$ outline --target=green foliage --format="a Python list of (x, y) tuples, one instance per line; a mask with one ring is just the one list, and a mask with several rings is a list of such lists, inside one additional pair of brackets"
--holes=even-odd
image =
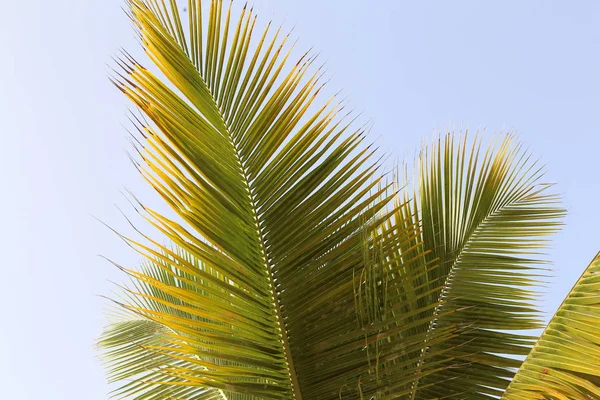
[(591, 399), (600, 398), (600, 252), (581, 276), (540, 337), (502, 398), (507, 400), (520, 399)]
[[(310, 72), (315, 58), (308, 53), (292, 63), (286, 37), (269, 25), (256, 35), (256, 16), (245, 6), (238, 19), (217, 0), (206, 10), (199, 0), (188, 1), (186, 21), (172, 0), (129, 0), (128, 10), (146, 53), (159, 71), (147, 70), (126, 53), (118, 61), (121, 71), (115, 74), (114, 83), (137, 107), (143, 116), (134, 118), (138, 170), (178, 215), (174, 220), (140, 204), (137, 211), (170, 243), (165, 245), (148, 237), (124, 238), (146, 260), (140, 269), (120, 268), (132, 279), (115, 302), (127, 315), (107, 327), (100, 340), (111, 381), (121, 383), (113, 397), (143, 399), (427, 399), (438, 398), (488, 399), (501, 397), (521, 362), (515, 356), (527, 355), (536, 339), (522, 332), (541, 327), (534, 294), (544, 272), (537, 252), (559, 225), (563, 213), (558, 199), (541, 180), (543, 171), (509, 134), (483, 150), (479, 138), (445, 136), (420, 154), (412, 192), (387, 183), (370, 145), (364, 143), (364, 127), (355, 128), (336, 98), (319, 105), (320, 71)], [(597, 348), (590, 346), (590, 365), (557, 364), (542, 351), (554, 330), (549, 327), (506, 393), (507, 398), (569, 398), (575, 394), (599, 394), (593, 371)], [(571, 295), (564, 313), (582, 313), (583, 325), (593, 310), (587, 300), (570, 302)], [(592, 329), (576, 339), (578, 346), (598, 345), (599, 330)], [(540, 391), (539, 379), (554, 377), (547, 392)], [(569, 329), (562, 316), (551, 323)], [(590, 276), (578, 291), (592, 289)], [(574, 347), (563, 346), (567, 356)]]

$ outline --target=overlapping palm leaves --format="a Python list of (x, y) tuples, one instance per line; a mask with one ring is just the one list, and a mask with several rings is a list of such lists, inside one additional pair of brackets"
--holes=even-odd
[(364, 144), (364, 128), (355, 128), (335, 98), (318, 107), (316, 100), (322, 84), (319, 69), (313, 70), (314, 57), (308, 53), (293, 62), (287, 37), (269, 25), (257, 34), (256, 16), (246, 6), (236, 21), (230, 8), (215, 0), (205, 9), (199, 0), (189, 0), (185, 20), (174, 1), (130, 0), (128, 10), (144, 48), (160, 72), (151, 72), (125, 53), (113, 81), (142, 112), (135, 119), (139, 171), (178, 215), (175, 220), (140, 204), (138, 210), (171, 244), (165, 246), (149, 237), (125, 238), (147, 260), (141, 269), (124, 269), (132, 279), (116, 301), (129, 315), (108, 327), (101, 339), (112, 381), (125, 382), (113, 395), (118, 398), (157, 399), (193, 399), (492, 398), (501, 394), (520, 363), (511, 356), (527, 354), (534, 340), (521, 331), (541, 326), (532, 289), (541, 279), (535, 252), (558, 226), (562, 212), (557, 199), (540, 180), (543, 172), (509, 135), (483, 151), (478, 140), (448, 136), (421, 155), (413, 193), (398, 194), (397, 184), (385, 184), (370, 146)]

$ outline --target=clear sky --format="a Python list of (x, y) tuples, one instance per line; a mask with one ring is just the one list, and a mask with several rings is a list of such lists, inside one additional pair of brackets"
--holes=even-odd
[[(110, 292), (109, 279), (120, 281), (124, 278), (96, 254), (100, 253), (127, 265), (135, 265), (138, 257), (91, 216), (96, 216), (121, 231), (130, 229), (114, 205), (127, 206), (119, 190), (126, 188), (157, 203), (126, 157), (126, 102), (106, 78), (111, 57), (122, 46), (139, 55), (131, 26), (121, 10), (122, 0), (4, 0), (0, 6), (0, 209), (3, 214), (0, 226), (0, 247), (3, 258), (0, 282), (0, 383), (3, 398), (14, 400), (106, 399), (108, 388), (93, 345), (104, 323), (105, 302), (96, 295)], [(315, 45), (333, 74), (330, 91), (343, 88), (355, 109), (374, 119), (373, 137), (394, 157), (412, 159), (422, 139), (450, 127), (487, 128), (488, 132), (512, 130), (549, 166), (548, 180), (557, 182), (569, 212), (564, 231), (558, 235), (549, 254), (557, 269), (543, 308), (551, 314), (600, 246), (599, 177), (600, 135), (600, 1), (461, 1), (255, 0), (261, 17), (294, 26), (301, 49)]]

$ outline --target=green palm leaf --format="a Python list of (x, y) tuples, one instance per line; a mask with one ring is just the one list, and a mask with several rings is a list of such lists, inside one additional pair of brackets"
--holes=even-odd
[(558, 206), (558, 198), (547, 190), (550, 186), (538, 183), (544, 172), (509, 134), (493, 143), (483, 152), (478, 138), (470, 145), (466, 135), (457, 139), (452, 135), (448, 135), (420, 154), (418, 184), (415, 193), (419, 206), (419, 218), (422, 223), (422, 240), (430, 260), (438, 259), (440, 267), (429, 272), (428, 280), (444, 280), (442, 289), (431, 294), (428, 300), (431, 304), (445, 302), (430, 312), (436, 317), (428, 328), (429, 333), (455, 325), (460, 334), (447, 341), (429, 344), (423, 354), (443, 352), (452, 359), (441, 363), (446, 367), (417, 382), (410, 399), (449, 398), (483, 399), (501, 395), (520, 362), (515, 356), (526, 355), (536, 339), (522, 332), (541, 327), (541, 319), (534, 302), (535, 296), (533, 289), (541, 280), (537, 250), (545, 244), (545, 238), (559, 227), (563, 211)]
[[(169, 247), (147, 238), (143, 241), (126, 238), (150, 263), (143, 271), (126, 270), (135, 281), (121, 305), (144, 319), (165, 327), (160, 336), (141, 344), (149, 370), (147, 374), (129, 364), (134, 353), (127, 345), (128, 330), (110, 326), (105, 337), (115, 376), (135, 380), (114, 394), (118, 397), (153, 398), (163, 385), (195, 387), (197, 392), (174, 392), (173, 397), (200, 396), (204, 389), (214, 389), (206, 394), (242, 398), (336, 398), (345, 386), (356, 392), (369, 360), (364, 354), (364, 331), (358, 328), (353, 287), (360, 284), (359, 274), (363, 261), (363, 233), (378, 230), (382, 222), (390, 218), (394, 210), (386, 211), (391, 195), (375, 174), (378, 162), (370, 160), (373, 150), (363, 146), (363, 129), (352, 130), (338, 115), (341, 107), (325, 105), (307, 114), (320, 88), (318, 71), (310, 76), (306, 73), (314, 58), (304, 56), (285, 73), (288, 55), (282, 51), (286, 39), (268, 38), (269, 26), (260, 37), (254, 55), (249, 51), (255, 18), (246, 8), (235, 25), (220, 1), (212, 1), (205, 30), (200, 2), (189, 1), (188, 34), (173, 2), (131, 0), (129, 10), (147, 54), (171, 84), (167, 84), (126, 54), (119, 62), (123, 71), (115, 77), (115, 83), (150, 120), (137, 119), (141, 173), (177, 213), (181, 221), (172, 220), (142, 205), (139, 212), (173, 243)], [(396, 229), (387, 239), (392, 246), (400, 246), (410, 235)]]
[[(364, 264), (359, 283), (355, 288), (357, 303), (356, 307), (368, 361), (368, 373), (361, 377), (359, 392), (361, 398), (393, 399), (398, 398), (408, 398), (413, 392), (418, 381), (446, 367), (442, 364), (451, 360), (446, 350), (424, 352), (425, 343), (432, 344), (451, 340), (457, 333), (456, 326), (449, 326), (429, 332), (430, 325), (441, 315), (447, 315), (446, 311), (433, 314), (446, 300), (433, 300), (433, 295), (443, 288), (444, 280), (428, 278), (440, 266), (437, 260), (429, 260), (421, 238), (421, 228), (412, 202), (396, 205), (394, 213), (377, 229), (370, 232), (370, 236), (364, 239)], [(404, 236), (404, 240), (398, 241), (393, 239), (399, 233)]]
[[(170, 331), (163, 324), (144, 318), (131, 318), (113, 323), (104, 333), (101, 338), (99, 344), (108, 350), (104, 355), (107, 362), (107, 366), (111, 373), (109, 377), (109, 382), (118, 382), (132, 378), (138, 378), (123, 386), (118, 392), (123, 396), (136, 393), (142, 389), (144, 393), (144, 399), (186, 398), (213, 400), (224, 398), (222, 392), (203, 387), (175, 384), (182, 381), (160, 370), (168, 365), (191, 369), (197, 368), (194, 364), (182, 360), (175, 363), (171, 355), (176, 355), (176, 350), (169, 341)], [(151, 350), (156, 347), (167, 348), (172, 347), (172, 353), (168, 351), (161, 353)], [(149, 382), (161, 382), (163, 380), (173, 384), (153, 384)]]
[(578, 280), (548, 325), (514, 378), (502, 399), (558, 399), (562, 400), (575, 399), (600, 399), (600, 252)]

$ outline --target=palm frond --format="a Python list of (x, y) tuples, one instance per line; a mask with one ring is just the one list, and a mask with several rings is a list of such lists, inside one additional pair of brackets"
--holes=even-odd
[[(349, 340), (358, 330), (353, 288), (357, 283), (356, 271), (362, 269), (364, 225), (376, 227), (392, 195), (376, 174), (378, 163), (372, 159), (373, 149), (363, 146), (364, 128), (352, 129), (332, 100), (310, 112), (321, 87), (319, 71), (307, 73), (315, 58), (306, 54), (288, 68), (289, 51), (283, 52), (287, 37), (279, 40), (279, 31), (270, 37), (270, 24), (261, 35), (253, 53), (251, 46), (256, 17), (245, 7), (236, 25), (220, 1), (212, 1), (207, 13), (198, 1), (190, 1), (187, 30), (174, 1), (129, 0), (129, 11), (145, 50), (168, 83), (126, 54), (118, 61), (122, 70), (113, 80), (146, 116), (135, 119), (139, 134), (140, 172), (179, 216), (178, 222), (140, 204), (140, 213), (173, 244), (166, 246), (147, 238), (143, 240), (125, 239), (145, 257), (152, 267), (140, 271), (126, 269), (136, 284), (130, 290), (130, 300), (121, 304), (143, 318), (167, 327), (167, 345), (152, 345), (145, 348), (173, 360), (159, 368), (165, 379), (138, 380), (139, 385), (118, 394), (143, 399), (153, 387), (175, 385), (220, 390), (231, 398), (337, 398), (343, 386), (357, 387), (368, 361), (361, 342)], [(400, 241), (407, 234), (399, 231), (391, 235)]]
[[(558, 229), (563, 211), (556, 196), (549, 191), (550, 186), (539, 182), (545, 171), (509, 134), (500, 138), (483, 152), (478, 137), (470, 145), (466, 134), (458, 139), (451, 133), (420, 154), (418, 184), (415, 194), (419, 205), (418, 219), (422, 222), (422, 242), (430, 260), (438, 260), (440, 266), (428, 274), (428, 281), (444, 280), (443, 288), (430, 294), (429, 304), (441, 304), (431, 311), (434, 319), (428, 328), (429, 332), (456, 326), (460, 333), (449, 340), (426, 345), (426, 353), (444, 352), (451, 360), (441, 363), (446, 367), (416, 382), (410, 399), (449, 398), (486, 399), (501, 395), (521, 362), (517, 356), (526, 355), (535, 341), (535, 337), (522, 333), (541, 326), (542, 321), (535, 305), (536, 294), (533, 289), (542, 281), (542, 270), (538, 252), (546, 243), (546, 237)], [(429, 362), (424, 360), (420, 363), (424, 366)]]
[(502, 398), (508, 400), (515, 399), (558, 399), (562, 400), (575, 399), (600, 399), (600, 252), (581, 276), (565, 299), (515, 376)]

